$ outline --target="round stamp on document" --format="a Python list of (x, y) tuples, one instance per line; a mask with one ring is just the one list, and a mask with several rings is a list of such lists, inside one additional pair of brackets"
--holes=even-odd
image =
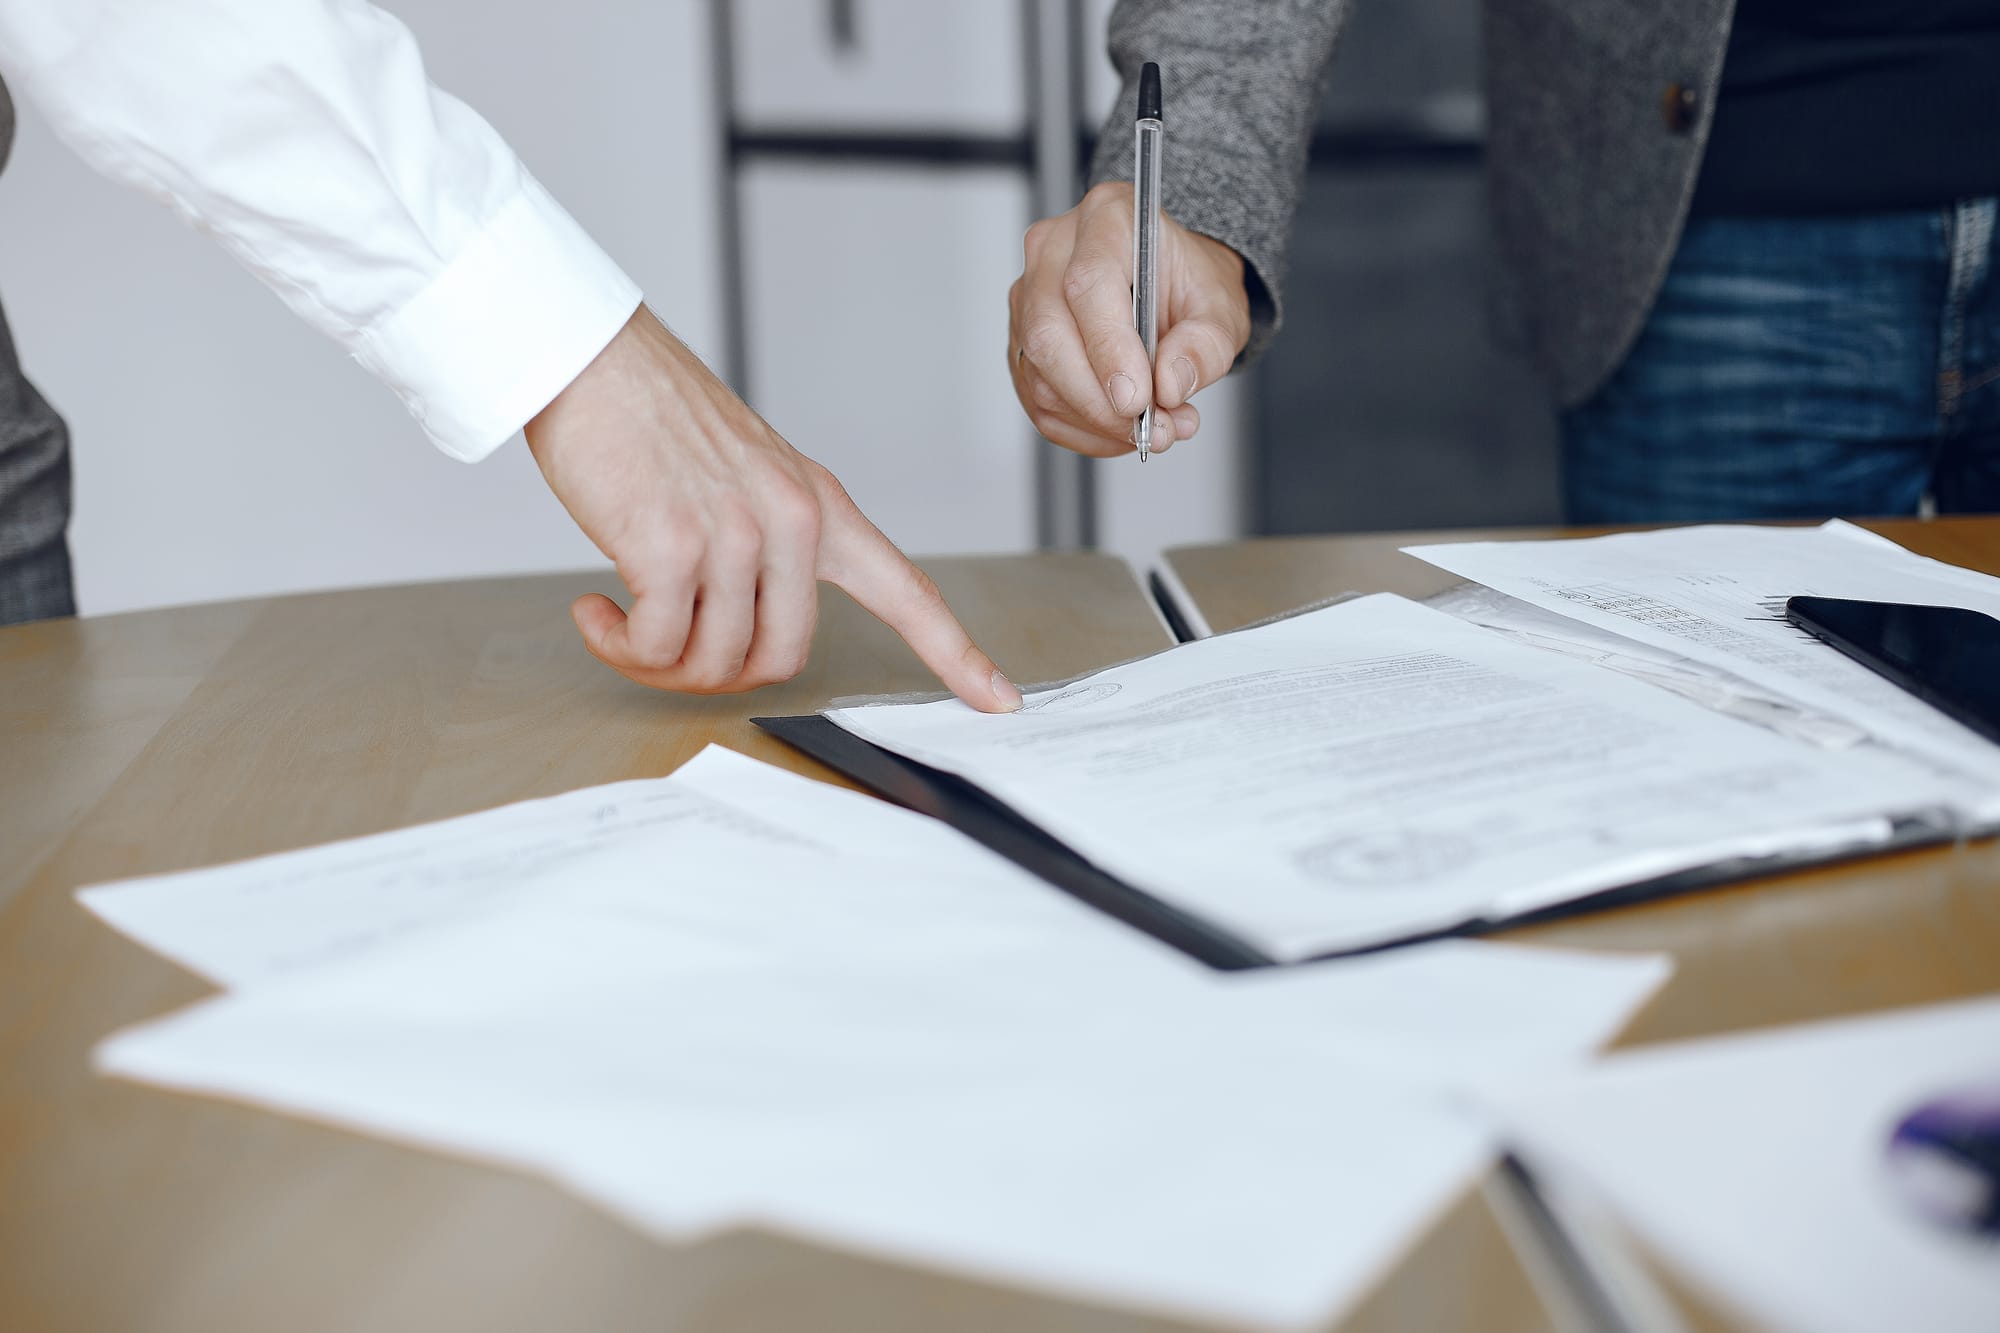
[(1309, 876), (1332, 884), (1390, 887), (1422, 883), (1447, 875), (1473, 860), (1477, 852), (1472, 837), (1451, 831), (1404, 828), (1342, 837), (1301, 849), (1295, 856), (1300, 868)]

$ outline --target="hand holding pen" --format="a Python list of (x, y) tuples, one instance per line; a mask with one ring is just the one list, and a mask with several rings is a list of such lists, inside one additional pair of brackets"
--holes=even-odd
[(1161, 198), (1155, 255), (1157, 350), (1150, 354), (1137, 319), (1139, 193), (1129, 181), (1098, 184), (1071, 212), (1035, 223), (1026, 236), (1024, 272), (1010, 290), (1009, 368), (1018, 398), (1038, 431), (1051, 442), (1090, 456), (1114, 456), (1135, 451), (1138, 419), (1149, 404), (1155, 409), (1148, 428), (1148, 452), (1159, 452), (1194, 435), (1201, 418), (1188, 398), (1227, 373), (1249, 338), (1251, 325), (1242, 259), (1225, 244), (1181, 227), (1171, 216), (1171, 199)]
[[(1149, 364), (1157, 378), (1158, 320), (1158, 246), (1161, 223), (1161, 182), (1164, 146), (1163, 103), (1159, 66), (1149, 61), (1142, 68), (1137, 101), (1134, 158), (1134, 274), (1131, 285), (1133, 318)], [(1151, 451), (1155, 412), (1141, 412), (1134, 423), (1133, 438), (1140, 461), (1146, 462)]]

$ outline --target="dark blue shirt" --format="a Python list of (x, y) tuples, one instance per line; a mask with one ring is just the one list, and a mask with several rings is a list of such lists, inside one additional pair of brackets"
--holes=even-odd
[(1692, 207), (1697, 213), (1751, 216), (1875, 212), (1941, 206), (1959, 199), (2000, 194), (2000, 0), (1739, 0), (1721, 80), (1712, 131)]

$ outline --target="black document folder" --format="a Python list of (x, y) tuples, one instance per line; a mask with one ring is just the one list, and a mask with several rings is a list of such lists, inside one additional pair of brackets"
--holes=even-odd
[(855, 736), (820, 715), (754, 718), (753, 723), (885, 798), (942, 821), (1090, 905), (1169, 944), (1216, 969), (1236, 970), (1273, 965), (1277, 961), (1227, 930), (1181, 910), (1105, 872), (1072, 849), (963, 778), (911, 761)]
[[(983, 790), (957, 776), (913, 761), (855, 736), (821, 715), (752, 718), (755, 725), (889, 800), (938, 819), (1091, 906), (1219, 970), (1236, 970), (1281, 965), (1281, 961), (1216, 922), (1183, 910), (1111, 874)], [(1890, 840), (1853, 848), (1734, 859), (1608, 889), (1523, 915), (1476, 920), (1451, 930), (1413, 935), (1368, 948), (1318, 955), (1329, 958), (1452, 937), (1474, 936), (1712, 887), (1790, 869), (1856, 859), (1898, 849), (1949, 841), (1953, 830), (1925, 820), (1898, 821)]]

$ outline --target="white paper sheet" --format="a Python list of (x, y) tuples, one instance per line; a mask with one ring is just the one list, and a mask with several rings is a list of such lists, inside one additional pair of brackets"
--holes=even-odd
[(1895, 1124), (1920, 1103), (2000, 1073), (2000, 998), (1614, 1055), (1590, 1070), (1491, 1094), (1490, 1105), (1537, 1173), (1578, 1197), (1595, 1201), (1629, 1224), (1654, 1254), (1737, 1314), (1763, 1327), (1807, 1333), (1873, 1333), (1886, 1329), (1989, 1333), (2000, 1326), (2000, 1245), (1928, 1222), (1897, 1196), (1887, 1170), (1886, 1152)]
[(1807, 706), (1718, 667), (1540, 607), (1479, 584), (1465, 583), (1424, 600), (1425, 605), (1470, 623), (1500, 632), (1522, 643), (1565, 655), (1667, 690), (1701, 706), (1821, 748), (1846, 749), (1868, 741), (1870, 732), (1844, 717)]
[(1060, 897), (947, 885), (904, 864), (776, 851), (715, 863), (671, 883), (604, 880), (555, 900), (495, 912), (229, 996), (114, 1037), (98, 1053), (102, 1070), (163, 1085), (223, 1095), (550, 1175), (657, 1235), (680, 1238), (747, 1224), (1087, 1299), (1283, 1328), (1318, 1321), (1355, 1300), (1489, 1161), (1487, 1135), (1440, 1093), (1458, 1077), (1566, 1065), (1610, 1037), (1663, 978), (1665, 963), (1456, 942), (1331, 965), (1231, 977), (1210, 972)]
[(1100, 1300), (1284, 1327), (1317, 1320), (1354, 1300), (1489, 1161), (1489, 1138), (1445, 1093), (1460, 1079), (1577, 1061), (1614, 1034), (1666, 976), (1666, 962), (1459, 942), (1282, 974), (1224, 977), (1070, 899), (935, 822), (713, 749), (668, 780), (626, 783), (282, 857), (85, 891), (94, 909), (137, 938), (241, 989), (107, 1040), (96, 1057), (104, 1071), (168, 1087), (222, 1095), (550, 1176), (655, 1234), (679, 1238), (746, 1224)]
[(842, 726), (887, 748), (964, 776), (1107, 869), (1288, 959), (1399, 938), (1488, 916), (1507, 916), (1604, 888), (1733, 857), (1856, 844), (1887, 836), (1886, 815), (1942, 805), (1956, 789), (1918, 765), (1876, 753), (1828, 753), (1713, 714), (1629, 679), (1522, 645), (1395, 597), (1377, 594), (1259, 628), (1199, 641), (1034, 697), (1018, 715), (985, 716), (954, 702), (845, 708), (828, 714)]
[(1982, 826), (2000, 818), (2000, 749), (1788, 622), (1783, 609), (1786, 597), (1808, 595), (1960, 606), (2000, 615), (2000, 580), (1919, 557), (1845, 524), (1814, 529), (1708, 525), (1576, 540), (1462, 543), (1405, 548), (1409, 553), (1470, 580), (1568, 617), (1731, 671), (1789, 698), (1861, 724), (1882, 744), (1920, 755), (1965, 777), (1959, 803), (1971, 820)]
[(421, 931), (455, 924), (535, 896), (561, 895), (605, 872), (671, 882), (705, 872), (707, 860), (769, 846), (847, 855), (871, 855), (917, 864), (957, 877), (977, 875), (1035, 895), (1051, 892), (1041, 881), (946, 826), (879, 800), (811, 781), (712, 745), (670, 777), (608, 784), (426, 825), (218, 867), (91, 887), (78, 894), (84, 905), (121, 932), (223, 986), (238, 987), (350, 956)]

